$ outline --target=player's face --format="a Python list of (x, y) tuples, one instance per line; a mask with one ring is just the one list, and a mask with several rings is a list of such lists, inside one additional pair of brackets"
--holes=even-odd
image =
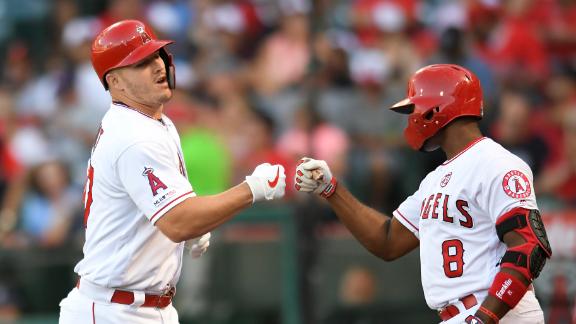
[(432, 152), (436, 150), (441, 147), (441, 143), (443, 142), (445, 134), (444, 129), (440, 129), (436, 134), (424, 142), (423, 149), (426, 152)]
[(169, 100), (172, 96), (172, 90), (168, 87), (165, 65), (158, 52), (155, 53), (141, 61), (122, 70), (121, 75), (125, 95), (138, 102), (151, 106), (155, 106), (163, 104)]

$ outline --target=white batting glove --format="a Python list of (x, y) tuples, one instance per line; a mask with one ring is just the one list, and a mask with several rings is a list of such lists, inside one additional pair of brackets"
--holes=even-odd
[(337, 185), (337, 180), (332, 174), (326, 162), (322, 160), (317, 160), (305, 157), (301, 159), (299, 164), (296, 169), (295, 182), (295, 186), (296, 190), (304, 192), (313, 192), (325, 198), (330, 197), (335, 192)]
[(286, 177), (284, 167), (281, 165), (272, 165), (268, 163), (265, 163), (258, 165), (250, 176), (246, 176), (246, 182), (249, 186), (253, 197), (253, 203), (264, 200), (269, 200), (282, 198), (284, 196), (286, 184)]
[(207, 250), (210, 244), (211, 233), (209, 232), (197, 238), (191, 239), (187, 241), (186, 240), (185, 246), (188, 250), (189, 254), (194, 258), (198, 258), (202, 256)]

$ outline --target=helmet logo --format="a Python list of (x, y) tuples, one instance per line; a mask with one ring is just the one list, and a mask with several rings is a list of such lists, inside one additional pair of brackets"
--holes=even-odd
[(142, 26), (135, 27), (138, 34), (139, 33), (141, 40), (142, 38), (142, 43), (145, 44), (151, 41), (152, 40), (151, 38), (146, 32)]

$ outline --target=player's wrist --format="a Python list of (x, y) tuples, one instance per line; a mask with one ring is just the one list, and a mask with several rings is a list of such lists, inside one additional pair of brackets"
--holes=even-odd
[(326, 199), (330, 198), (335, 192), (337, 188), (338, 184), (338, 181), (336, 177), (334, 176), (332, 176), (330, 180), (330, 182), (328, 182), (324, 188), (319, 194), (322, 197)]
[(253, 204), (264, 199), (264, 195), (265, 191), (262, 184), (261, 183), (256, 177), (250, 176), (246, 176), (245, 181), (244, 181), (248, 186), (250, 190), (252, 198), (252, 202)]
[(500, 320), (498, 316), (492, 311), (483, 306), (481, 306), (477, 311), (475, 315), (475, 317), (479, 318), (482, 322), (484, 324), (497, 324)]

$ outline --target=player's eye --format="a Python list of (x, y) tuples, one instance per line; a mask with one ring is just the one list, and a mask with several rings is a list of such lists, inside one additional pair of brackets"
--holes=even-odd
[(159, 53), (157, 51), (155, 54), (140, 62), (135, 65), (136, 68), (141, 68), (145, 67), (150, 64), (154, 61), (159, 57)]

